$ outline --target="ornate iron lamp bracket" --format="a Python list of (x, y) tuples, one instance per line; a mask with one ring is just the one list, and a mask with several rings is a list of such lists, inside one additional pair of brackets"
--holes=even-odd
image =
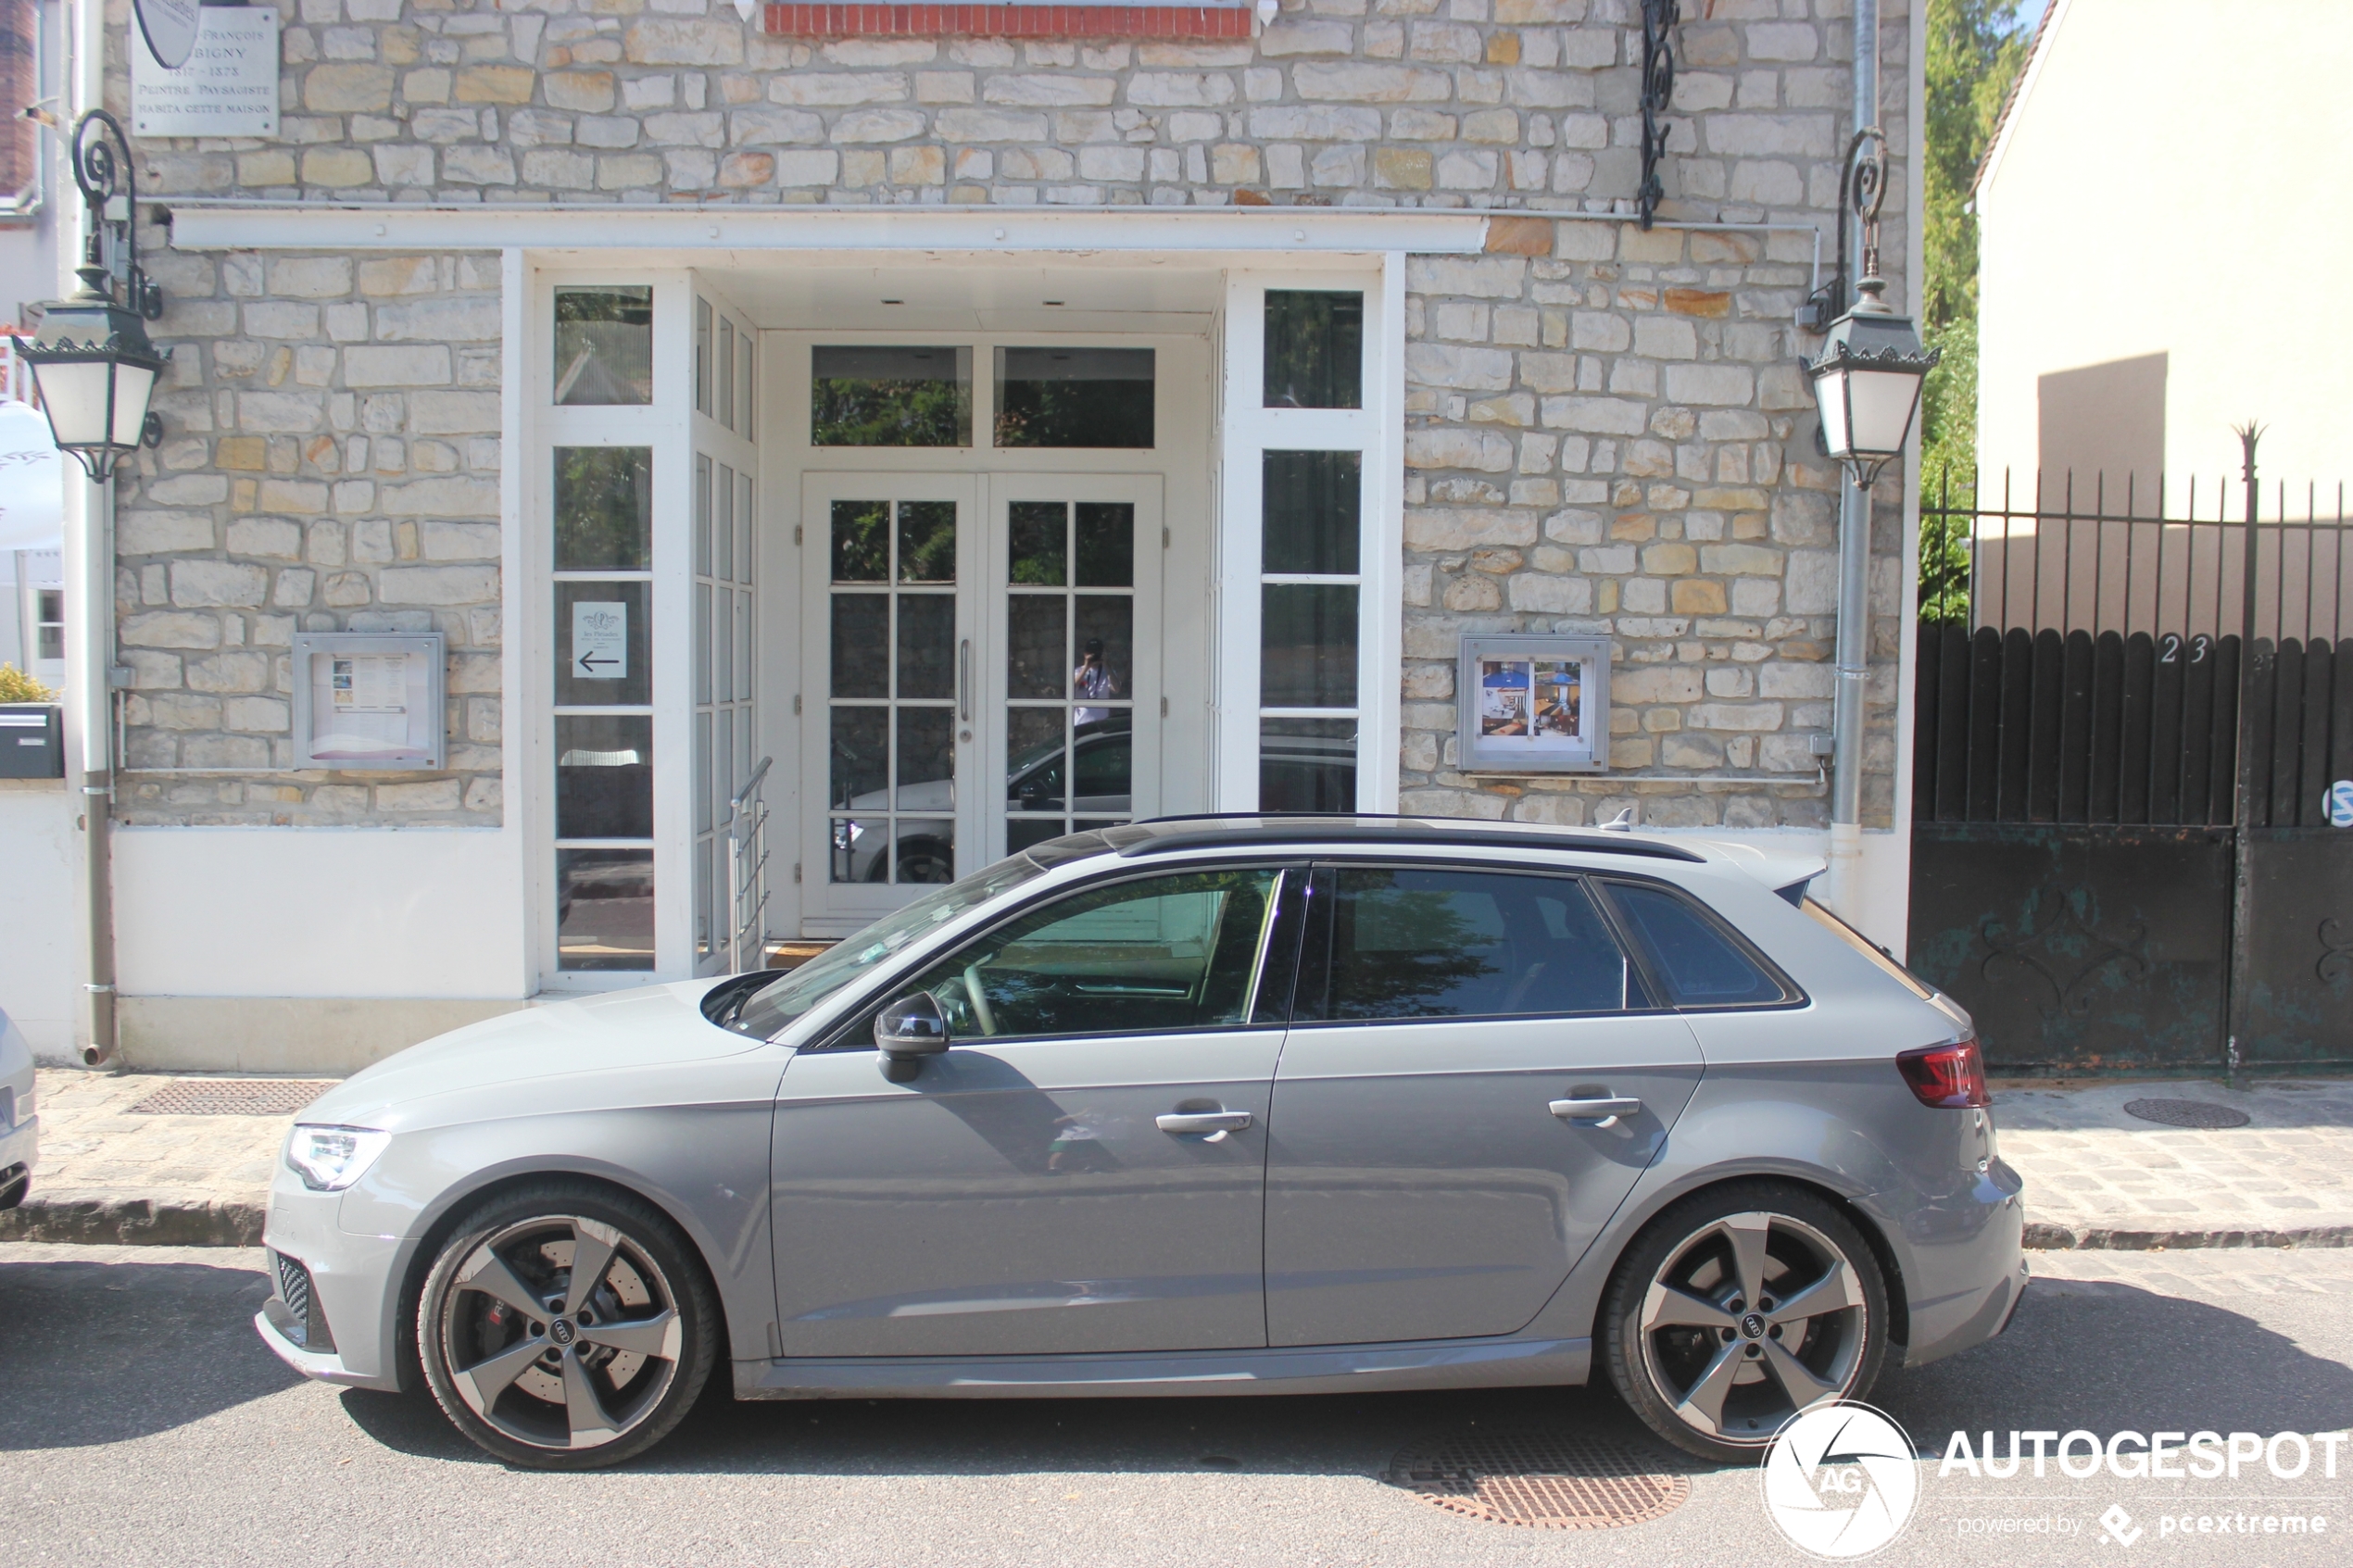
[(1822, 335), (1853, 304), (1854, 285), (1849, 258), (1849, 229), (1850, 212), (1865, 224), (1864, 276), (1879, 275), (1878, 219), (1885, 195), (1887, 171), (1885, 137), (1876, 125), (1860, 128), (1850, 141), (1839, 206), (1833, 276), (1811, 295), (1799, 310), (1798, 324), (1806, 332)]
[[(160, 319), (164, 307), (161, 289), (145, 275), (138, 254), (136, 173), (126, 134), (117, 119), (102, 108), (85, 112), (76, 123), (71, 146), (73, 176), (92, 216), (84, 265), (77, 270), (94, 293), (109, 294), (116, 270), (109, 266), (103, 237), (108, 230), (116, 232), (125, 264), (120, 272), (125, 287), (125, 303), (147, 321)], [(124, 198), (123, 217), (116, 219), (109, 210), (118, 194)]]
[(1642, 41), (1641, 180), (1637, 196), (1641, 229), (1650, 231), (1664, 193), (1658, 169), (1666, 152), (1667, 131), (1661, 118), (1671, 107), (1675, 72), (1670, 36), (1680, 19), (1680, 0), (1642, 0)]

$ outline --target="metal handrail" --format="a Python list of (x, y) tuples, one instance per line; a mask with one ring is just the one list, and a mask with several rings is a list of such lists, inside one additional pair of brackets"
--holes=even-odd
[(763, 757), (739, 789), (730, 797), (728, 822), (729, 931), (727, 935), (728, 963), (731, 973), (764, 966), (767, 937), (763, 921), (768, 899), (765, 876), (768, 856), (764, 838), (769, 811), (761, 788), (774, 759)]

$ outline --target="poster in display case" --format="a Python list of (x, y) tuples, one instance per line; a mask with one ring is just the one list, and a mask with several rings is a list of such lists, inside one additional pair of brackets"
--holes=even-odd
[(1459, 766), (1466, 772), (1596, 772), (1607, 770), (1610, 642), (1606, 637), (1539, 634), (1467, 634), (1462, 638), (1457, 688)]
[(445, 766), (445, 638), (439, 633), (297, 633), (292, 643), (293, 721), (296, 768), (343, 771), (438, 770)]

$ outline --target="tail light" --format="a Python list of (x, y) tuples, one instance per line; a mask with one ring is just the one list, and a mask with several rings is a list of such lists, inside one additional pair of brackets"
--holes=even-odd
[(1903, 1052), (1896, 1057), (1896, 1067), (1921, 1103), (1931, 1108), (1955, 1109), (1984, 1108), (1991, 1104), (1979, 1042), (1972, 1036), (1955, 1043)]

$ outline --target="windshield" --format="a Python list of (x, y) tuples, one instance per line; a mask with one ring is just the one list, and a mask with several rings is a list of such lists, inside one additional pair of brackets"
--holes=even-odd
[(768, 1039), (843, 986), (856, 981), (937, 926), (1044, 873), (1045, 868), (1026, 855), (1016, 855), (925, 896), (850, 936), (750, 997), (728, 1026), (748, 1035)]
[(1935, 989), (1913, 974), (1889, 954), (1814, 899), (1807, 897), (1801, 903), (1802, 909), (1880, 968), (1923, 999), (1932, 999), (1937, 994)]

